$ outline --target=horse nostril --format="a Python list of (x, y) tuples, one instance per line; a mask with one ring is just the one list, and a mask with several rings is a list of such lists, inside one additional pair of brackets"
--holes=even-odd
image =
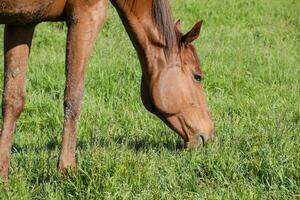
[(195, 134), (198, 135), (202, 138), (202, 139), (205, 144), (210, 138), (208, 134), (203, 132), (199, 132)]
[(186, 142), (186, 148), (191, 149), (192, 149), (204, 146), (204, 145), (209, 139), (208, 135), (200, 131), (198, 131), (191, 137), (190, 137), (188, 142)]
[(204, 137), (199, 134), (195, 134), (192, 138), (190, 138), (188, 142), (185, 143), (185, 147), (188, 149), (194, 149), (204, 146), (205, 142), (205, 141)]

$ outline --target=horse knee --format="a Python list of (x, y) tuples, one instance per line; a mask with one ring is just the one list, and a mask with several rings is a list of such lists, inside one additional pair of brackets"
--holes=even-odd
[(82, 102), (82, 98), (80, 96), (70, 100), (65, 100), (64, 103), (64, 111), (65, 109), (64, 116), (65, 120), (69, 119), (76, 120), (77, 120), (80, 114), (81, 106)]
[(17, 117), (19, 117), (24, 108), (25, 104), (26, 98), (25, 92), (17, 91), (10, 91), (6, 93), (5, 93), (3, 97), (3, 102), (2, 107), (3, 115), (7, 112), (8, 112), (14, 116)]

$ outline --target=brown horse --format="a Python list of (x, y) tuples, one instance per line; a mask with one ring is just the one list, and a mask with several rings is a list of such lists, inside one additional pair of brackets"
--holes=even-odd
[[(76, 167), (76, 161), (75, 157), (77, 124), (83, 97), (85, 67), (97, 37), (106, 19), (107, 14), (108, 0), (0, 0), (0, 23), (6, 24), (4, 33), (5, 71), (3, 101), (3, 127), (0, 140), (0, 177), (7, 180), (11, 153), (11, 149), (16, 122), (24, 107), (25, 101), (25, 75), (34, 29), (39, 22), (48, 21), (66, 21), (68, 28), (66, 58), (66, 81), (64, 103), (64, 121), (62, 145), (57, 169), (62, 172), (66, 169)], [(181, 34), (179, 21), (174, 25), (172, 19), (168, 1), (164, 0), (110, 0), (117, 10), (122, 21), (137, 52), (142, 68), (141, 95), (143, 103), (147, 110), (156, 115), (183, 138), (186, 143), (187, 147), (193, 148), (213, 138), (213, 123), (207, 107), (201, 82), (202, 73), (200, 69), (200, 62), (192, 42), (197, 39), (200, 33), (202, 22), (198, 22), (187, 34)]]

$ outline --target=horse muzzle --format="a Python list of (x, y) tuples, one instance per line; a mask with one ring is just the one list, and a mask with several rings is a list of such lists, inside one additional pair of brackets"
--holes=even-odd
[(185, 147), (188, 149), (193, 149), (198, 148), (203, 146), (207, 143), (211, 143), (215, 140), (215, 136), (214, 133), (212, 133), (210, 134), (199, 131), (195, 131), (197, 132), (185, 143)]

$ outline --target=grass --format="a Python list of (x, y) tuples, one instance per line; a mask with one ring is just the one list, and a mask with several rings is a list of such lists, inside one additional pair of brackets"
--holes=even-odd
[[(300, 12), (300, 2), (296, 0), (188, 0), (184, 1), (172, 0), (174, 18), (181, 18), (186, 32), (198, 19), (204, 19), (205, 23), (201, 38), (195, 44), (202, 59), (208, 103), (215, 122), (217, 133), (217, 141), (197, 151), (188, 151), (180, 149), (181, 140), (159, 120), (150, 114), (143, 108), (139, 95), (139, 89), (141, 70), (134, 50), (114, 9), (110, 8), (109, 18), (98, 40), (87, 70), (85, 101), (80, 121), (77, 152), (78, 164), (78, 173), (71, 177), (62, 177), (58, 175), (55, 168), (60, 146), (63, 117), (64, 60), (66, 28), (63, 23), (43, 23), (36, 29), (28, 71), (27, 84), (28, 99), (25, 110), (18, 123), (14, 141), (10, 180), (8, 185), (0, 185), (0, 199), (300, 199)], [(0, 76), (3, 80), (3, 71)]]

